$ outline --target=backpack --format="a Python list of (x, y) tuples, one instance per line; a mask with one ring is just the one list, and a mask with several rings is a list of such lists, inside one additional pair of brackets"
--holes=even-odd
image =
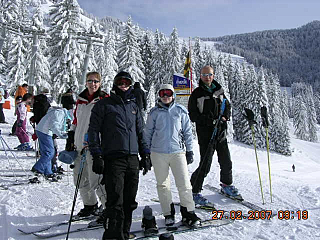
[(4, 97), (6, 100), (9, 96), (9, 92), (6, 90), (4, 90)]

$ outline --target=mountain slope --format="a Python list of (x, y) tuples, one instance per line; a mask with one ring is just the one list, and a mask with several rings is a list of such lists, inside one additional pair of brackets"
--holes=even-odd
[(280, 80), (282, 86), (289, 86), (294, 82), (302, 81), (311, 84), (318, 90), (320, 86), (320, 71), (319, 67), (320, 61), (320, 21), (313, 21), (299, 28), (284, 30), (269, 30), (243, 34), (231, 35), (215, 38), (203, 38), (203, 40), (222, 42), (216, 45), (217, 49), (245, 57), (247, 61), (258, 67), (263, 66), (273, 70), (279, 74)]

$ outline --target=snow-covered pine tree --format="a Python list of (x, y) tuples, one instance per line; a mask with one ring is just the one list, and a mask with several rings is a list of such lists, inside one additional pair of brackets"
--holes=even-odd
[(317, 119), (317, 123), (320, 124), (320, 93), (318, 92), (317, 91), (314, 95), (314, 100), (315, 108)]
[(307, 141), (308, 139), (308, 132), (306, 120), (308, 116), (307, 115), (307, 108), (303, 100), (303, 97), (299, 94), (300, 95), (296, 95), (294, 101), (294, 116), (293, 120), (294, 130), (295, 128), (294, 133), (298, 139), (304, 140)]
[(235, 70), (233, 76), (231, 77), (230, 88), (230, 96), (232, 104), (232, 117), (233, 121), (234, 139), (235, 139), (241, 142), (245, 142), (245, 138), (246, 134), (250, 133), (250, 129), (245, 118), (243, 116), (245, 105), (244, 101), (246, 93), (245, 94), (246, 88), (245, 76), (246, 74), (245, 65), (237, 62), (235, 65)]
[(117, 62), (118, 64), (119, 70), (121, 70), (129, 72), (135, 82), (140, 82), (144, 86), (145, 76), (143, 72), (144, 68), (141, 57), (140, 51), (140, 47), (138, 44), (138, 40), (136, 31), (132, 23), (131, 17), (129, 16), (124, 29), (121, 36), (117, 52), (118, 58)]
[[(113, 85), (113, 80), (118, 70), (118, 66), (116, 60), (117, 60), (116, 41), (115, 43), (116, 35), (112, 28), (110, 28), (104, 42), (104, 51), (105, 59), (101, 59), (99, 67), (100, 66), (101, 68), (98, 68), (102, 74), (103, 80), (104, 78), (103, 84), (103, 88), (107, 90), (111, 90)], [(105, 69), (102, 69), (103, 65)]]
[(166, 71), (164, 76), (163, 77), (163, 83), (167, 83), (172, 84), (173, 80), (173, 75), (176, 73), (180, 73), (183, 68), (184, 62), (182, 64), (181, 59), (181, 47), (179, 41), (178, 33), (177, 28), (174, 28), (169, 38), (169, 40), (166, 46), (165, 57), (165, 69)]
[(84, 32), (84, 28), (81, 24), (80, 17), (80, 7), (76, 0), (63, 0), (52, 5), (52, 8), (49, 13), (51, 21), (51, 26), (49, 30), (50, 39), (49, 44), (51, 56), (49, 60), (50, 64), (50, 70), (53, 86), (53, 97), (57, 98), (61, 93), (65, 91), (68, 86), (74, 86), (79, 88), (79, 80), (82, 74), (81, 63), (84, 57), (84, 52), (80, 45), (77, 41), (76, 36), (77, 32)]
[(194, 79), (197, 79), (197, 76), (200, 76), (201, 69), (206, 65), (205, 62), (203, 50), (201, 48), (201, 41), (199, 37), (197, 37), (196, 36), (194, 45), (192, 49), (192, 55), (194, 59), (194, 63), (192, 67), (194, 75)]
[(160, 84), (162, 84), (163, 78), (163, 76), (165, 73), (164, 63), (165, 59), (164, 60), (165, 44), (166, 40), (165, 36), (161, 33), (157, 29), (154, 36), (154, 50), (151, 62), (151, 66), (150, 73), (151, 79), (150, 91), (147, 92), (147, 102), (148, 106), (147, 107), (148, 109), (154, 107), (157, 96), (156, 94), (159, 88)]
[[(260, 108), (263, 106), (267, 107), (267, 109), (269, 104), (268, 101), (266, 85), (266, 78), (263, 67), (260, 67), (258, 71), (257, 78), (258, 92), (258, 96), (260, 104)], [(265, 131), (263, 126), (262, 125), (262, 120), (258, 122), (257, 123), (261, 129), (261, 133), (264, 139), (266, 138), (266, 131)], [(259, 111), (259, 115), (261, 115), (260, 113)], [(265, 139), (264, 142), (266, 143)], [(266, 146), (266, 145), (267, 144), (263, 145)]]
[[(51, 85), (50, 66), (47, 57), (45, 56), (45, 52), (47, 49), (47, 47), (45, 39), (41, 38), (40, 38), (38, 42), (38, 46), (37, 51), (34, 56), (28, 55), (27, 59), (27, 63), (28, 63), (27, 67), (30, 68), (31, 64), (31, 58), (35, 56), (35, 60), (34, 77), (35, 89), (35, 93), (39, 92), (42, 88), (52, 89)], [(43, 15), (39, 4), (35, 9), (35, 10), (32, 17), (32, 28), (35, 30), (40, 30), (44, 29), (43, 22)], [(27, 72), (27, 77), (29, 80), (29, 75)]]
[(25, 75), (26, 69), (25, 62), (27, 49), (26, 49), (20, 36), (16, 37), (14, 37), (10, 45), (8, 57), (8, 63), (7, 61), (9, 71), (7, 77), (8, 75), (8, 80), (7, 85), (9, 88), (13, 88), (18, 85), (25, 83)]
[(145, 77), (144, 85), (143, 86), (146, 91), (149, 92), (153, 78), (151, 74), (153, 52), (153, 41), (151, 32), (147, 31), (146, 31), (143, 36), (141, 43), (141, 48), (140, 46), (141, 52), (141, 56), (142, 62), (144, 66), (144, 70), (143, 70)]
[(305, 99), (306, 103), (307, 111), (307, 115), (308, 117), (306, 118), (307, 122), (308, 132), (308, 141), (312, 142), (316, 142), (318, 141), (317, 132), (317, 123), (315, 106), (314, 101), (312, 86), (311, 85), (307, 85), (309, 86), (306, 86), (307, 91), (307, 95)]
[(17, 21), (19, 18), (19, 8), (20, 0), (2, 0), (1, 2), (2, 16), (5, 22)]
[(283, 120), (281, 116), (281, 112), (280, 105), (281, 107), (280, 93), (281, 93), (279, 80), (278, 76), (270, 72), (266, 72), (265, 74), (267, 82), (267, 95), (269, 102), (268, 113), (270, 125), (269, 128), (269, 137), (270, 149), (276, 151), (276, 146), (282, 142), (283, 141), (281, 133), (282, 124)]
[[(158, 91), (159, 87), (163, 82), (163, 77), (165, 73), (165, 48), (166, 40), (165, 36), (161, 33), (157, 29), (155, 33), (154, 44), (155, 44), (154, 48), (154, 52), (151, 63), (151, 70), (150, 75), (152, 76), (152, 80), (153, 88), (155, 92), (152, 94), (154, 94)], [(152, 98), (150, 94), (151, 99), (147, 96), (147, 100), (152, 100)], [(155, 105), (151, 105), (152, 108)]]
[(276, 151), (284, 155), (291, 155), (290, 142), (291, 142), (290, 138), (289, 127), (288, 105), (288, 95), (286, 91), (282, 91), (284, 92), (281, 92), (281, 96), (280, 98), (281, 102), (280, 109), (281, 111), (282, 125), (280, 129), (282, 138), (282, 141), (276, 146)]
[[(261, 123), (260, 108), (261, 108), (260, 103), (259, 88), (258, 83), (258, 77), (255, 69), (253, 65), (248, 65), (247, 68), (247, 73), (245, 77), (246, 79), (246, 95), (244, 99), (243, 99), (245, 107), (251, 109), (254, 113), (257, 124), (254, 125), (255, 138), (256, 142), (256, 147), (261, 148), (265, 146), (265, 139), (263, 134), (263, 130), (260, 123)], [(252, 139), (251, 135), (247, 134), (245, 135), (249, 138), (244, 139), (246, 144), (250, 144), (252, 143)]]

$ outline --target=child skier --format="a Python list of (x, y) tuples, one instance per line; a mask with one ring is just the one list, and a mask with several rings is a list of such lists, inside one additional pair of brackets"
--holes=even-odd
[(27, 106), (28, 106), (32, 105), (33, 95), (29, 93), (25, 93), (23, 97), (21, 102), (17, 105), (16, 113), (17, 117), (17, 121), (16, 134), (20, 142), (20, 145), (15, 148), (16, 149), (22, 151), (32, 151), (34, 150), (30, 144), (29, 142), (29, 138), (27, 134), (26, 126), (27, 122)]
[[(181, 105), (174, 102), (174, 90), (172, 85), (163, 83), (160, 87), (159, 94), (160, 99), (155, 107), (151, 109), (147, 119), (145, 130), (146, 139), (151, 151), (151, 160), (154, 170), (157, 182), (157, 190), (166, 225), (169, 226), (174, 224), (175, 218), (175, 211), (170, 188), (169, 166), (174, 176), (179, 195), (180, 201), (180, 211), (182, 216), (182, 220), (187, 226), (196, 227), (200, 220), (194, 212), (195, 204), (193, 200), (191, 183), (190, 183), (187, 165), (193, 162), (193, 149), (192, 145), (193, 139), (191, 123), (186, 108)], [(186, 144), (186, 153), (184, 148)]]

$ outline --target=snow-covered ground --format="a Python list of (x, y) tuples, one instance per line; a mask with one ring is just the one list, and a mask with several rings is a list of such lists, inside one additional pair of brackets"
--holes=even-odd
[[(258, 153), (264, 193), (266, 204), (262, 205), (254, 148), (237, 142), (229, 144), (233, 163), (234, 183), (245, 199), (274, 212), (287, 210), (295, 212), (294, 219), (281, 220), (277, 215), (270, 220), (237, 220), (233, 223), (225, 226), (176, 235), (174, 239), (309, 239), (315, 239), (320, 238), (320, 185), (319, 181), (320, 171), (320, 143), (311, 143), (295, 139), (292, 134), (292, 147), (294, 151), (291, 157), (283, 156), (273, 152), (270, 153), (273, 203), (270, 203), (269, 180), (266, 150), (259, 150)], [(74, 188), (71, 173), (67, 172), (61, 181), (57, 183), (51, 183), (44, 181), (39, 184), (31, 184), (11, 187), (7, 190), (0, 190), (0, 240), (11, 239), (37, 239), (37, 237), (20, 233), (16, 228), (24, 228), (28, 226), (41, 226), (68, 219), (71, 209), (74, 193)], [(14, 152), (17, 160), (12, 157), (7, 158), (4, 151), (0, 151), (0, 185), (16, 181), (13, 177), (2, 177), (14, 171), (18, 174), (23, 173), (23, 169), (29, 171), (36, 160), (22, 152)], [(156, 214), (161, 212), (159, 205), (149, 199), (157, 197), (155, 176), (151, 170), (146, 176), (141, 175), (137, 199), (139, 206), (133, 216), (140, 217), (143, 206), (148, 205), (152, 206)], [(215, 203), (218, 208), (228, 210), (241, 210), (245, 213), (249, 212), (247, 208), (208, 190), (204, 189), (202, 193)], [(8, 135), (15, 118), (12, 110), (4, 110), (7, 121), (11, 124), (1, 124), (2, 137), (12, 148), (18, 145), (18, 138)], [(70, 234), (69, 239), (101, 239), (103, 229)], [(219, 167), (215, 155), (211, 170), (204, 183), (219, 186)], [(199, 163), (198, 145), (195, 140), (194, 144), (195, 152), (195, 162), (188, 167), (191, 174)], [(298, 220), (296, 211), (303, 210), (308, 212), (307, 220)], [(81, 201), (78, 197), (75, 214), (83, 207)], [(175, 200), (178, 200), (177, 191), (172, 180), (172, 190)], [(197, 211), (202, 218), (210, 218), (211, 214)], [(58, 140), (60, 151), (64, 148), (65, 140)], [(82, 223), (73, 223), (72, 229), (86, 225)], [(49, 230), (54, 231), (66, 229), (66, 225)], [(139, 228), (140, 223), (134, 223), (132, 229)], [(65, 239), (65, 236), (59, 236), (51, 239)], [(162, 217), (158, 215), (158, 223), (162, 223)], [(291, 168), (293, 164), (297, 167), (294, 173)], [(32, 127), (28, 126), (29, 131), (33, 132)], [(19, 181), (27, 178), (18, 177)], [(68, 170), (67, 166), (63, 165), (64, 169)]]

